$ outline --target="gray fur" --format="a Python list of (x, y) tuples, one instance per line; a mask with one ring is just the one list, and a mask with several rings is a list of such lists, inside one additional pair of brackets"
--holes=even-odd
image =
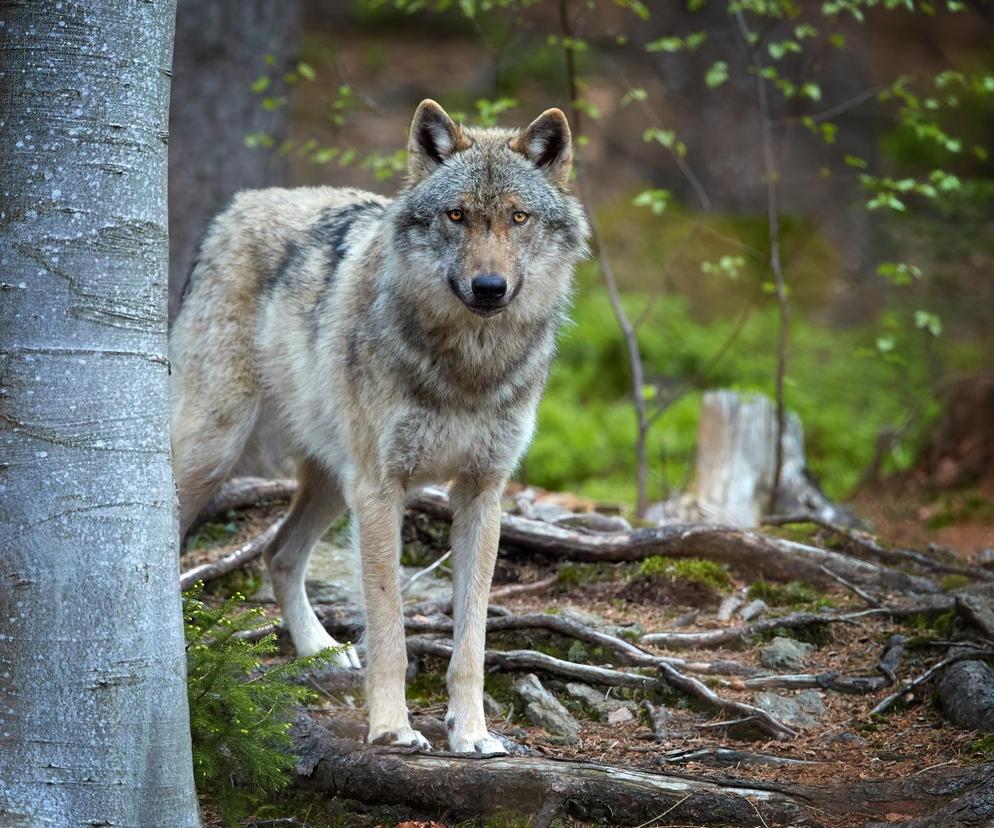
[[(309, 549), (341, 508), (352, 508), (363, 564), (368, 633), (370, 737), (426, 745), (409, 725), (403, 698), (404, 652), (397, 565), (400, 517), (406, 492), (428, 483), (452, 481), (456, 647), (449, 673), (452, 750), (487, 751), (500, 748), (486, 732), (481, 702), (483, 625), (499, 530), (500, 493), (533, 434), (535, 413), (570, 293), (573, 267), (585, 253), (586, 224), (580, 204), (565, 190), (570, 161), (568, 125), (557, 109), (545, 113), (524, 132), (455, 126), (436, 103), (423, 102), (411, 128), (408, 186), (393, 201), (357, 190), (325, 188), (244, 192), (210, 226), (171, 338), (174, 466), (179, 487), (184, 531), (235, 463), (262, 412), (275, 419), (300, 470), (301, 490), (266, 559), (297, 650), (308, 654), (333, 643), (318, 623), (302, 590)], [(496, 302), (475, 295), (472, 280), (480, 273), (502, 275), (508, 291)], [(342, 666), (359, 666), (353, 649), (337, 657)]]

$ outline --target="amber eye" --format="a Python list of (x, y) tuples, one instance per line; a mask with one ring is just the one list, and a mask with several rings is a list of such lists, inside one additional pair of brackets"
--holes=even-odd
[(529, 219), (529, 214), (522, 211), (515, 211), (512, 215), (512, 219), (514, 223), (520, 225), (525, 223)]
[(456, 209), (448, 211), (447, 215), (449, 219), (453, 222), (458, 223), (462, 222), (464, 218), (464, 214), (462, 210)]

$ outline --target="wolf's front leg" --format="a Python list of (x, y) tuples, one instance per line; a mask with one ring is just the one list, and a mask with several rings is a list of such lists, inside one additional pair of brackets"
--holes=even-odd
[(477, 481), (459, 479), (452, 490), (453, 520), (452, 539), (453, 577), (454, 649), (448, 671), (449, 706), (446, 721), (450, 751), (458, 753), (490, 754), (507, 753), (502, 744), (488, 732), (482, 703), (485, 635), (488, 600), (498, 547), (501, 511), (500, 499), (505, 481), (482, 485)]
[(407, 660), (399, 574), (400, 533), (404, 494), (401, 487), (388, 484), (358, 482), (355, 493), (354, 512), (361, 558), (366, 614), (367, 666), (366, 671), (366, 697), (369, 716), (368, 742), (409, 745), (428, 750), (432, 747), (422, 734), (410, 727), (405, 697), (405, 679)]

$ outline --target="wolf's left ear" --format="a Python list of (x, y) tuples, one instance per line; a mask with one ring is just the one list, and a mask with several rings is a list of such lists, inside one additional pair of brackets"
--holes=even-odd
[(436, 169), (452, 154), (469, 147), (470, 143), (463, 135), (461, 130), (437, 102), (427, 99), (422, 101), (415, 113), (411, 128), (408, 146), (408, 171), (410, 182), (415, 183), (424, 178)]
[(554, 108), (545, 111), (529, 125), (527, 129), (511, 142), (511, 148), (523, 154), (537, 166), (556, 187), (563, 188), (567, 187), (572, 161), (572, 147), (571, 134), (567, 119), (561, 110)]

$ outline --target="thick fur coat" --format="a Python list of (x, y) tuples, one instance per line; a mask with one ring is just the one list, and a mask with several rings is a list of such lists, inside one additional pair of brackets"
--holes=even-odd
[[(406, 659), (399, 578), (400, 521), (407, 493), (426, 483), (452, 481), (453, 525), (454, 652), (449, 669), (449, 748), (455, 752), (502, 753), (502, 745), (487, 732), (482, 706), (483, 656), (486, 607), (498, 541), (501, 493), (531, 437), (538, 405), (570, 294), (573, 268), (585, 252), (587, 226), (580, 206), (567, 189), (571, 158), (570, 132), (563, 113), (550, 109), (523, 131), (460, 128), (433, 101), (424, 101), (414, 117), (409, 145), (409, 183), (395, 200), (347, 188), (274, 189), (242, 192), (208, 229), (171, 335), (173, 451), (184, 533), (238, 459), (261, 415), (275, 421), (298, 466), (300, 490), (266, 558), (281, 607), (298, 653), (309, 654), (335, 644), (318, 622), (303, 590), (309, 551), (339, 513), (350, 508), (360, 550), (367, 615), (367, 700), (371, 740), (429, 746), (409, 725), (404, 693)], [(360, 666), (351, 646), (337, 656), (343, 666)]]

